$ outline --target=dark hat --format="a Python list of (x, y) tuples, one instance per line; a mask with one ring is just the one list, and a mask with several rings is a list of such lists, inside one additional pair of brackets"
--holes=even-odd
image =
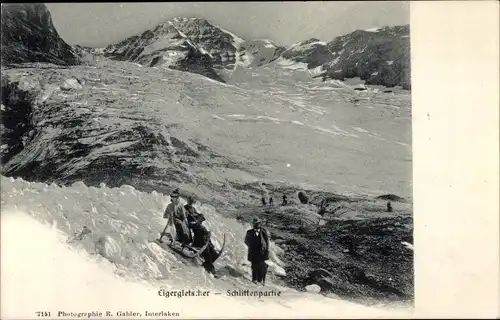
[(260, 218), (258, 217), (254, 217), (252, 221), (253, 221), (253, 224), (260, 223), (262, 222)]
[(180, 196), (179, 189), (175, 189), (170, 195), (171, 199), (173, 197), (178, 197)]

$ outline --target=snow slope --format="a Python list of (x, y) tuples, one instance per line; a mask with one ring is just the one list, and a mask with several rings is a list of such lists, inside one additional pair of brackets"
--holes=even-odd
[[(130, 187), (112, 188), (89, 188), (80, 182), (70, 187), (27, 182), (22, 180), (2, 177), (1, 217), (2, 283), (2, 318), (20, 317), (31, 318), (36, 310), (50, 311), (52, 319), (57, 317), (57, 310), (68, 313), (133, 311), (141, 313), (146, 318), (146, 312), (171, 312), (182, 318), (219, 317), (227, 318), (242, 317), (314, 317), (334, 314), (343, 317), (375, 317), (394, 318), (411, 315), (411, 310), (405, 309), (390, 310), (373, 307), (364, 307), (343, 301), (295, 291), (271, 284), (267, 289), (283, 291), (281, 297), (231, 297), (213, 294), (217, 292), (225, 293), (229, 289), (264, 290), (239, 277), (226, 275), (219, 279), (208, 278), (201, 267), (186, 264), (175, 255), (147, 241), (156, 237), (163, 221), (158, 217), (169, 198), (160, 194), (139, 192)], [(216, 264), (218, 268), (232, 266), (248, 278), (248, 271), (240, 264), (245, 253), (242, 242), (244, 226), (220, 216), (209, 206), (202, 205), (199, 209), (207, 216), (208, 225), (218, 240), (222, 233), (228, 233), (230, 239), (227, 252)], [(208, 297), (165, 298), (158, 295), (159, 289), (172, 290), (209, 290), (213, 293)], [(28, 291), (30, 299), (20, 299)], [(148, 318), (168, 318), (156, 315)], [(89, 231), (82, 233), (83, 226)]]

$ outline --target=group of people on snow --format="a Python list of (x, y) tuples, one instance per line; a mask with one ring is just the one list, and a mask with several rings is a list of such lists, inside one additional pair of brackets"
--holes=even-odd
[(210, 231), (202, 224), (205, 219), (203, 214), (197, 212), (193, 205), (195, 200), (191, 196), (187, 198), (187, 204), (183, 206), (180, 202), (180, 195), (178, 190), (175, 190), (170, 196), (172, 202), (168, 204), (162, 218), (168, 219), (166, 230), (169, 225), (173, 224), (176, 232), (176, 241), (180, 242), (183, 246), (188, 246), (196, 248), (202, 248), (208, 241), (208, 245), (201, 255), (204, 261), (203, 265), (206, 270), (211, 273), (216, 272), (213, 264), (214, 258), (218, 255), (211, 240)]
[[(283, 206), (284, 206), (288, 204), (287, 196), (284, 194), (283, 193), (282, 200), (283, 198), (282, 205)], [(265, 197), (263, 196), (261, 199), (262, 205), (265, 206), (267, 205), (267, 202)], [(269, 198), (269, 205), (272, 206), (274, 205), (274, 201), (272, 196), (270, 197)]]
[[(176, 232), (176, 240), (184, 246), (198, 248), (202, 248), (208, 241), (208, 247), (199, 255), (204, 259), (203, 267), (210, 273), (215, 274), (214, 261), (218, 254), (211, 240), (211, 236), (210, 231), (202, 224), (205, 219), (203, 214), (197, 212), (193, 205), (194, 203), (194, 198), (190, 196), (187, 199), (187, 204), (183, 206), (180, 201), (180, 196), (179, 191), (177, 188), (170, 196), (172, 202), (168, 204), (162, 218), (168, 219), (166, 229), (173, 224)], [(247, 260), (251, 263), (252, 275), (252, 281), (255, 283), (262, 283), (264, 286), (268, 267), (265, 261), (269, 259), (269, 240), (270, 236), (268, 231), (262, 227), (262, 221), (257, 217), (253, 219), (253, 228), (247, 231), (244, 242), (248, 248)]]

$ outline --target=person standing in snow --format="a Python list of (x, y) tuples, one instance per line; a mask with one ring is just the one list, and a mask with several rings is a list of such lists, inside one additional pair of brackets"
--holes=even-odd
[(184, 245), (188, 245), (190, 242), (190, 234), (186, 214), (183, 206), (181, 205), (179, 197), (180, 197), (179, 191), (177, 188), (170, 196), (172, 203), (168, 204), (164, 213), (163, 218), (167, 219), (167, 227), (173, 223), (176, 231), (176, 240)]
[(284, 193), (282, 197), (283, 199), (282, 206), (283, 206), (287, 205), (288, 201), (287, 203), (287, 197)]
[(392, 202), (387, 202), (387, 212), (392, 212), (393, 210), (391, 203)]
[(264, 196), (262, 196), (261, 200), (262, 206), (265, 206), (266, 204), (266, 200)]
[(248, 254), (247, 259), (251, 262), (252, 276), (252, 280), (254, 283), (261, 282), (264, 286), (268, 267), (265, 261), (269, 259), (269, 232), (261, 226), (261, 221), (257, 216), (253, 220), (253, 228), (247, 231), (244, 241), (248, 248)]

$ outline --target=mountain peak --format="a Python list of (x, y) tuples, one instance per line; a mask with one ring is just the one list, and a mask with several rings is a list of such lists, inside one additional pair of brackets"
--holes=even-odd
[(211, 24), (208, 20), (202, 17), (190, 16), (186, 17), (175, 17), (170, 20), (171, 21), (177, 23), (190, 23), (207, 24)]

